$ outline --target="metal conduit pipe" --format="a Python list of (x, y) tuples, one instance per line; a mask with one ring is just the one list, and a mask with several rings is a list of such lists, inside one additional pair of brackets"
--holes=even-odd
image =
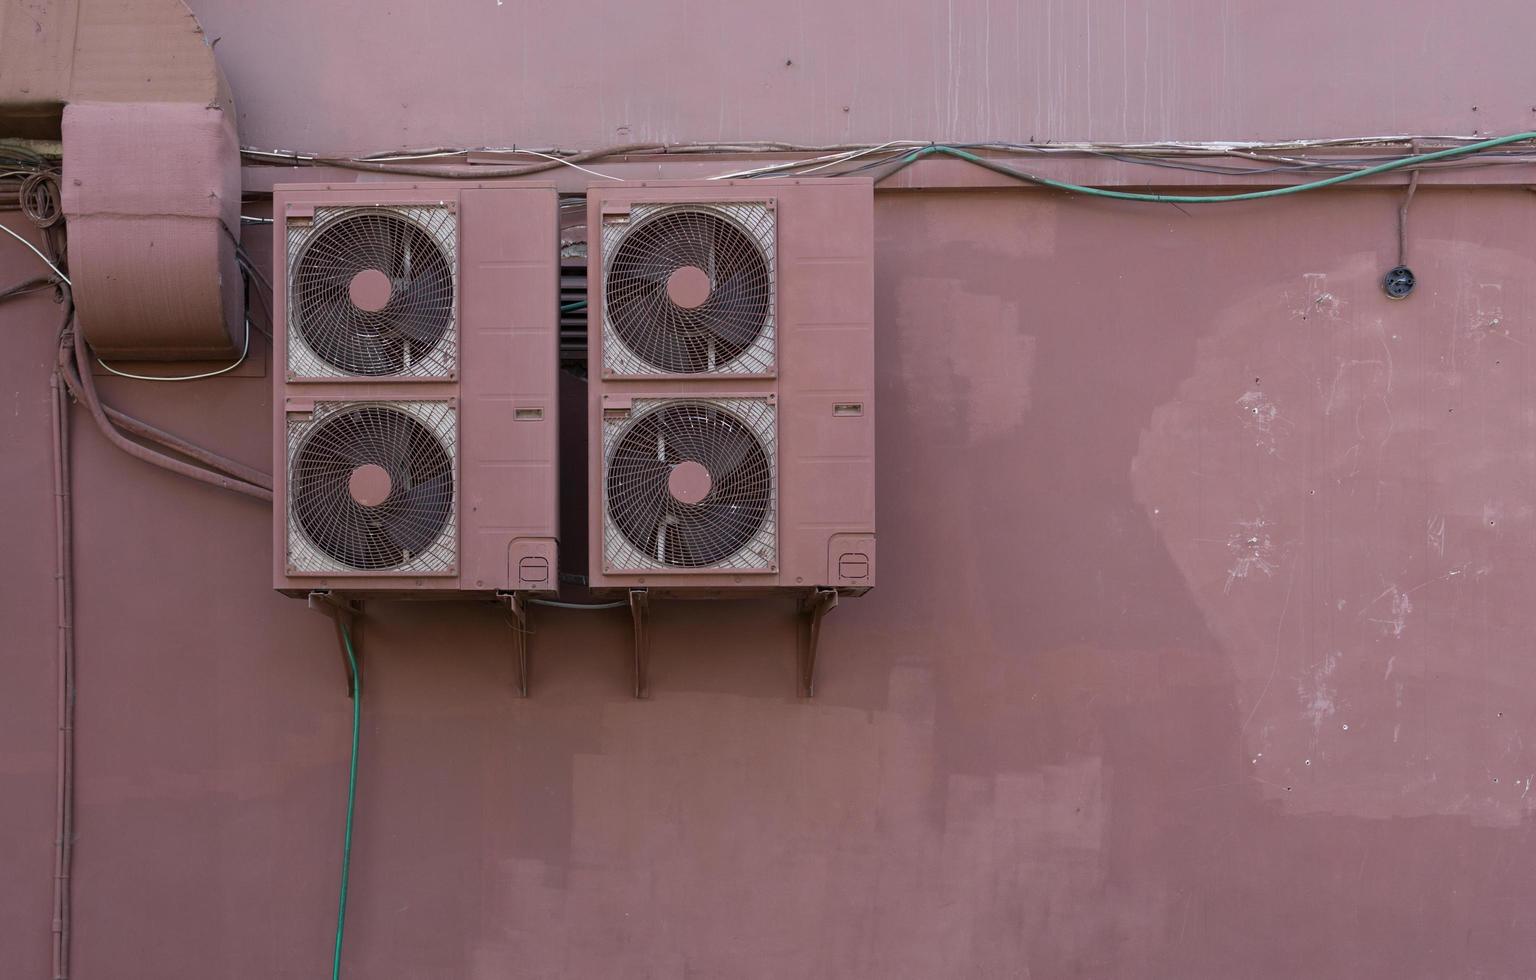
[(74, 791), (74, 718), (75, 696), (71, 476), (69, 461), (68, 402), (59, 373), (50, 378), (56, 556), (57, 649), (56, 654), (58, 730), (56, 736), (56, 827), (52, 914), (52, 976), (57, 980), (67, 980), (69, 968)]
[[(119, 432), (107, 417), (97, 396), (93, 377), (87, 368), (72, 375), (78, 380), (81, 400), (85, 403), (102, 434), (117, 447), (132, 456), (170, 471), (213, 486), (237, 492), (269, 502), (273, 499), (272, 490), (179, 460), (129, 440)], [(89, 365), (90, 355), (81, 332), (77, 328), (73, 333), (72, 352), (76, 365)], [(70, 373), (68, 362), (71, 352), (71, 346), (60, 344), (59, 366), (66, 374)]]
[[(199, 446), (103, 403), (102, 409), (109, 419), (119, 428), (171, 450), (242, 481), (268, 490), (272, 488), (271, 475)], [(85, 398), (72, 360), (64, 369), (64, 381), (70, 393), (83, 402)]]

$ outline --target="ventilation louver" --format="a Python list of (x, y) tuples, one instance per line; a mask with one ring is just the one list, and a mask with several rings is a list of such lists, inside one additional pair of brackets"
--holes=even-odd
[(774, 370), (775, 262), (774, 212), (766, 203), (696, 205), (636, 205), (628, 216), (604, 222), (604, 367), (616, 374), (768, 374)]
[(636, 400), (628, 418), (605, 421), (604, 503), (606, 508), (605, 563), (611, 570), (655, 568), (766, 570), (775, 567), (775, 429), (773, 404), (769, 399)]
[(349, 571), (393, 571), (429, 574), (450, 572), (455, 565), (455, 453), (456, 421), (453, 407), (448, 402), (318, 403), (309, 419), (289, 422), (289, 565), (295, 572)]
[(446, 207), (357, 207), (353, 208), (316, 208), (313, 219), (290, 219), (289, 373), (296, 377), (400, 377), (445, 378), (455, 374), (457, 348), (455, 332), (455, 220)]

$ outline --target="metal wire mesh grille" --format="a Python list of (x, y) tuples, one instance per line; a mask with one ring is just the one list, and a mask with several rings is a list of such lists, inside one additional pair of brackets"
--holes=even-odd
[[(636, 205), (627, 219), (611, 220), (604, 225), (604, 366), (617, 374), (771, 374), (774, 364), (775, 271), (774, 211), (765, 203), (713, 205)], [(686, 268), (701, 272), (698, 305), (680, 305), (670, 287), (675, 273)]]
[[(767, 398), (701, 400), (636, 399), (628, 418), (604, 420), (604, 564), (612, 571), (665, 568), (715, 568), (753, 571), (771, 569), (775, 563), (776, 453), (774, 406)], [(697, 476), (691, 492), (678, 496), (678, 469), (688, 466)]]
[[(447, 377), (456, 367), (455, 306), (455, 219), (444, 207), (317, 208), (313, 220), (289, 219), (289, 370), (295, 377)], [(366, 308), (355, 303), (353, 285), (359, 275), (382, 275), (379, 308)]]
[[(317, 404), (310, 419), (291, 419), (288, 425), (288, 564), (298, 572), (396, 571), (427, 574), (452, 570), (456, 556), (455, 459), (456, 420), (453, 407), (444, 401)], [(358, 500), (359, 474), (372, 477), (373, 496)]]

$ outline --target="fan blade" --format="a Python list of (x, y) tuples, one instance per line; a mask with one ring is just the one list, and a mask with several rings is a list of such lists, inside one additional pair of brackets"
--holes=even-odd
[(444, 331), (443, 326), (424, 319), (406, 314), (393, 314), (386, 310), (381, 325), (383, 330), (408, 340), (419, 349), (426, 349), (434, 346), (443, 335)]
[(435, 541), (441, 533), (451, 512), (452, 490), (451, 475), (443, 473), (426, 480), (407, 490), (391, 496), (378, 510), (385, 535), (394, 545), (413, 554), (423, 551)]
[(760, 444), (754, 436), (745, 430), (733, 427), (714, 432), (707, 462), (712, 481), (718, 483), (730, 477), (747, 461), (755, 456), (761, 458)]
[(653, 535), (655, 527), (663, 516), (670, 497), (665, 482), (671, 466), (655, 457), (627, 455), (620, 459), (616, 459), (610, 468), (607, 481), (607, 495), (610, 514), (628, 535), (643, 538)]
[(761, 302), (755, 302), (749, 291), (749, 273), (744, 271), (732, 274), (718, 285), (702, 309), (707, 315), (707, 327), (711, 333), (736, 350), (741, 350), (751, 345), (763, 327), (763, 316), (753, 308), (762, 306)]
[(407, 339), (423, 348), (428, 348), (436, 344), (446, 331), (450, 306), (436, 299), (432, 294), (443, 289), (442, 284), (430, 276), (413, 280), (396, 292), (382, 312), (384, 328)]
[(664, 461), (651, 456), (627, 454), (616, 455), (609, 469), (609, 483), (614, 492), (622, 494), (641, 493), (663, 486), (670, 471), (670, 465)]

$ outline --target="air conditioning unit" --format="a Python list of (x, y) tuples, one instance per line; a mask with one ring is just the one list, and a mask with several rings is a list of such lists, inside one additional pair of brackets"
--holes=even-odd
[(762, 591), (863, 593), (875, 583), (873, 195), (868, 179), (827, 178), (798, 180), (672, 181), (593, 186), (589, 190), (590, 397), (589, 470), (592, 481), (589, 579), (593, 587), (691, 596)]
[(279, 186), (274, 193), (275, 582), (281, 592), (434, 596), (553, 591), (557, 584), (558, 220), (554, 185), (435, 182)]

